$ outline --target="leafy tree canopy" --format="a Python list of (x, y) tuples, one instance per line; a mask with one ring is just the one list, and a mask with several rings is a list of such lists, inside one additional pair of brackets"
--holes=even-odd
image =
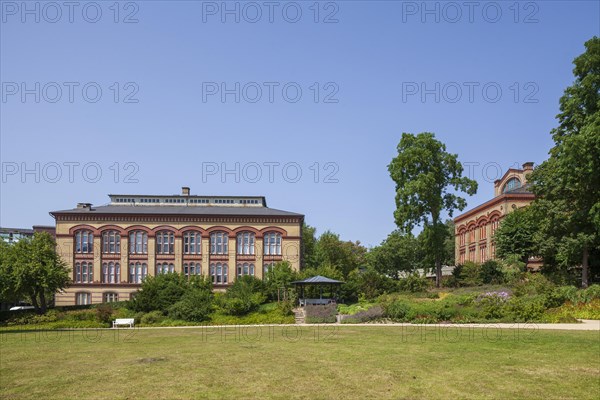
[(28, 300), (35, 308), (40, 314), (45, 312), (51, 299), (57, 291), (66, 288), (70, 281), (68, 267), (56, 252), (56, 243), (50, 234), (43, 232), (36, 232), (32, 238), (24, 238), (11, 245), (1, 242), (0, 247), (0, 298), (13, 301)]
[(395, 193), (396, 209), (394, 213), (394, 218), (399, 229), (405, 233), (410, 233), (416, 225), (420, 225), (429, 230), (427, 234), (430, 249), (434, 252), (436, 271), (436, 283), (439, 287), (441, 281), (441, 267), (444, 243), (446, 236), (445, 229), (441, 227), (441, 215), (445, 212), (451, 217), (455, 209), (462, 210), (466, 205), (466, 200), (455, 193), (462, 191), (472, 196), (477, 190), (477, 182), (462, 176), (463, 168), (456, 154), (447, 153), (445, 144), (436, 139), (433, 133), (424, 132), (416, 135), (404, 132), (397, 148), (398, 154), (387, 167), (392, 179), (395, 183)]

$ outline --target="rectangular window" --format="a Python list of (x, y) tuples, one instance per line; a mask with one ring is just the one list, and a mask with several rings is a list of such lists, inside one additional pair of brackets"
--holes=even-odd
[(104, 293), (103, 298), (103, 302), (107, 303), (112, 302), (117, 302), (118, 300), (118, 293)]
[(91, 294), (89, 293), (81, 292), (76, 294), (76, 305), (86, 305), (91, 304)]

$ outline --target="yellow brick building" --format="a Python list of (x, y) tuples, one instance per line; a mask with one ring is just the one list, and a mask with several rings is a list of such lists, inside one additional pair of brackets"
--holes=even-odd
[(263, 196), (191, 196), (189, 188), (183, 187), (181, 195), (110, 195), (110, 204), (96, 207), (88, 203), (80, 203), (73, 209), (50, 212), (56, 221), (56, 237), (58, 252), (71, 268), (73, 284), (56, 296), (56, 306), (96, 303), (127, 300), (139, 289), (141, 282), (146, 276), (169, 272), (209, 276), (216, 290), (223, 290), (239, 276), (252, 275), (262, 279), (266, 270), (279, 261), (288, 260), (294, 270), (299, 270), (301, 261), (303, 215), (267, 207), (266, 200)]
[(454, 218), (455, 228), (455, 249), (456, 265), (460, 265), (467, 261), (482, 263), (496, 258), (495, 245), (493, 238), (495, 232), (504, 216), (513, 210), (529, 205), (535, 198), (527, 183), (527, 175), (533, 171), (533, 162), (526, 162), (521, 169), (510, 169), (499, 179), (494, 182), (495, 197), (488, 201)]

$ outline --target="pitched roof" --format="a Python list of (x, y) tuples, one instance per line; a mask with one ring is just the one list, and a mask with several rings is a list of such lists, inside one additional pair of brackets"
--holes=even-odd
[(60, 214), (73, 214), (80, 215), (84, 214), (95, 215), (106, 214), (161, 215), (222, 216), (279, 216), (302, 217), (305, 215), (297, 213), (265, 207), (216, 206), (160, 206), (142, 205), (138, 206), (124, 205), (105, 205), (88, 208), (86, 207), (55, 211), (49, 212), (53, 216)]
[(518, 193), (533, 194), (532, 189), (531, 191), (531, 186), (530, 184), (526, 184), (510, 190), (508, 190), (505, 192), (503, 193)]
[(291, 283), (296, 284), (342, 284), (346, 282), (336, 280), (318, 275), (299, 281), (295, 281)]

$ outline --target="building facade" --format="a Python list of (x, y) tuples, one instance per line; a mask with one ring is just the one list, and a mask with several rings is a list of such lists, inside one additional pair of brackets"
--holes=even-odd
[(34, 229), (10, 228), (6, 228), (0, 227), (0, 239), (7, 243), (13, 243), (27, 237), (32, 237), (34, 233)]
[(529, 205), (535, 198), (527, 183), (527, 177), (533, 170), (533, 162), (526, 162), (521, 169), (510, 169), (499, 179), (494, 182), (494, 198), (454, 218), (455, 228), (455, 249), (456, 265), (461, 265), (468, 261), (480, 263), (496, 258), (496, 251), (493, 237), (495, 232), (504, 216), (513, 210)]
[(262, 279), (266, 271), (279, 261), (287, 260), (295, 270), (299, 270), (301, 259), (303, 215), (267, 207), (266, 198), (259, 196), (191, 196), (188, 188), (183, 188), (181, 195), (110, 195), (110, 204), (96, 207), (88, 203), (81, 203), (74, 209), (50, 212), (56, 221), (56, 238), (58, 252), (71, 268), (73, 284), (56, 296), (56, 306), (97, 303), (127, 300), (138, 290), (143, 279), (147, 276), (170, 272), (182, 273), (186, 275), (204, 275), (211, 279), (216, 290), (223, 290), (239, 276), (250, 275)]

